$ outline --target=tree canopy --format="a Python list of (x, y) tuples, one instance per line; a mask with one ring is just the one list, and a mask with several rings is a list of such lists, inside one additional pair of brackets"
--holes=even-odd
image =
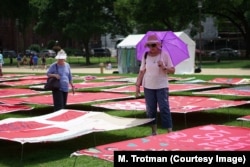
[(250, 51), (250, 1), (248, 0), (220, 0), (220, 3), (218, 3), (218, 0), (210, 0), (208, 1), (204, 1), (204, 11), (205, 13), (213, 16), (219, 19), (225, 19), (231, 22), (238, 30), (242, 35), (245, 41), (246, 45), (246, 56), (249, 57)]
[[(32, 23), (36, 23), (34, 29), (36, 33), (42, 35), (54, 33), (58, 33), (65, 39), (72, 39), (80, 41), (84, 44), (86, 51), (88, 52), (90, 40), (94, 37), (109, 33), (113, 35), (127, 35), (131, 33), (144, 33), (150, 30), (164, 30), (181, 31), (188, 28), (191, 25), (197, 27), (199, 18), (198, 11), (198, 0), (192, 0), (188, 1), (184, 0), (126, 0), (45, 0), (1, 0), (0, 11), (0, 16), (13, 19), (19, 19), (19, 30), (25, 33), (25, 28)], [(226, 19), (232, 23), (241, 33), (245, 40), (247, 53), (249, 56), (250, 50), (250, 4), (249, 0), (221, 0), (218, 4), (218, 0), (201, 0), (203, 3), (202, 11), (203, 15), (210, 15), (219, 19), (221, 18)], [(89, 65), (89, 58), (87, 55), (86, 61)]]
[[(83, 42), (83, 43), (88, 54), (89, 52), (89, 43), (92, 37), (104, 34), (109, 32), (109, 29), (112, 29), (111, 25), (114, 25), (111, 23), (115, 22), (115, 18), (113, 10), (113, 0), (104, 0), (106, 1), (98, 0), (94, 1), (90, 0), (85, 1), (79, 0), (31, 0), (33, 5), (37, 7), (39, 16), (39, 18), (35, 28), (36, 31), (40, 33), (51, 33), (51, 30), (60, 32), (65, 38), (78, 40)], [(90, 57), (86, 56), (86, 61), (89, 65), (89, 58)]]

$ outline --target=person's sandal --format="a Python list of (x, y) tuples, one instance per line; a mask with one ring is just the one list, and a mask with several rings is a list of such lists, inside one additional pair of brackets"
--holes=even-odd
[(153, 136), (157, 135), (157, 132), (154, 132), (150, 135)]

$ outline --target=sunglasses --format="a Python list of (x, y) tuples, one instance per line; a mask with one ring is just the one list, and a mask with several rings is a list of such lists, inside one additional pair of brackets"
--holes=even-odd
[(148, 44), (145, 46), (150, 47), (156, 47), (158, 45), (156, 44)]

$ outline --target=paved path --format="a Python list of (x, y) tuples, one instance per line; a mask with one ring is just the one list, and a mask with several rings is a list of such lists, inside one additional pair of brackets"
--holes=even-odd
[[(222, 69), (212, 68), (214, 69), (208, 68), (203, 68), (201, 73), (195, 73), (195, 75), (235, 75), (246, 75), (250, 76), (250, 69), (240, 69), (232, 68)], [(3, 69), (3, 73), (34, 73), (32, 72), (39, 73), (46, 73), (46, 70), (41, 69), (37, 69), (33, 70), (26, 66), (27, 67), (22, 67), (18, 68), (14, 66), (4, 66)], [(78, 67), (80, 66), (76, 67), (73, 66), (71, 67), (72, 73), (95, 74), (101, 74), (101, 72), (100, 68)], [(111, 74), (115, 71), (118, 71), (118, 69), (114, 69), (110, 70), (103, 69), (103, 74)]]
[[(14, 72), (19, 73), (46, 73), (47, 71), (48, 70), (40, 69), (42, 68), (34, 69), (34, 70), (27, 66), (26, 67), (22, 67), (18, 68), (13, 66), (12, 67), (10, 66), (7, 66), (3, 67), (3, 73), (16, 73)], [(101, 69), (99, 68), (94, 68), (76, 67), (72, 66), (71, 69), (72, 73), (78, 73), (95, 74), (101, 74)], [(117, 69), (108, 70), (104, 69), (103, 70), (103, 74), (111, 74), (114, 72), (112, 71), (117, 71)]]

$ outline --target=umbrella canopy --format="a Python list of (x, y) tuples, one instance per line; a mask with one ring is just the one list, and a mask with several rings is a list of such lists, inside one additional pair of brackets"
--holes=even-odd
[(154, 34), (156, 35), (158, 39), (162, 46), (162, 51), (165, 51), (170, 57), (174, 66), (178, 65), (180, 63), (186, 59), (188, 59), (189, 58), (188, 47), (186, 43), (184, 42), (177, 36), (171, 31), (148, 31), (145, 35), (139, 42), (136, 46), (137, 58), (137, 59), (141, 61), (142, 58), (145, 53), (145, 52), (149, 50), (145, 45), (147, 41), (148, 37)]

